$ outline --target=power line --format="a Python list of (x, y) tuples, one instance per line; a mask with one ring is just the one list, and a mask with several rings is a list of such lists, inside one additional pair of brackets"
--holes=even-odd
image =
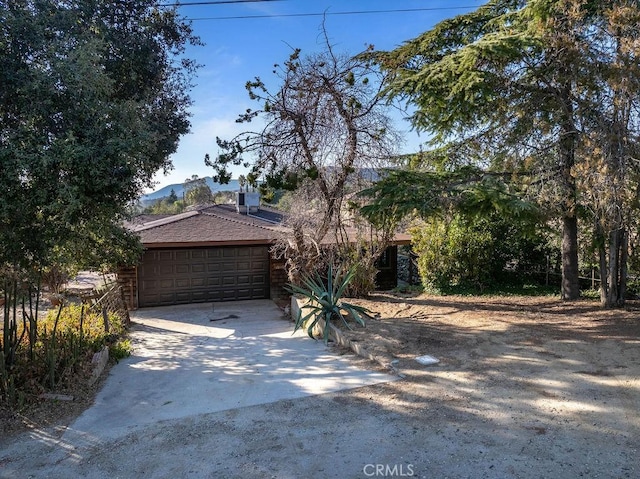
[(157, 6), (164, 7), (171, 7), (190, 6), (213, 5), (231, 4), (254, 3), (270, 2), (279, 1), (284, 1), (282, 0), (211, 0), (209, 1), (183, 2), (179, 2), (160, 4)]
[[(215, 20), (227, 20), (250, 19), (278, 18), (293, 17), (312, 17), (325, 16), (348, 15), (376, 14), (391, 13), (406, 13), (432, 11), (442, 11), (468, 9), (478, 8), (477, 4), (476, 6), (439, 7), (404, 9), (376, 10), (351, 11), (337, 12), (305, 13), (283, 14), (253, 15), (225, 16), (217, 17), (210, 17), (190, 18), (188, 19), (194, 21)], [(266, 1), (264, 0), (252, 0), (255, 1)], [(279, 1), (277, 0), (265, 0), (268, 1)]]

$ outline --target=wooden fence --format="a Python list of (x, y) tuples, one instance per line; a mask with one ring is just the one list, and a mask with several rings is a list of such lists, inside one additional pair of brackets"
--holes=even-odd
[(123, 297), (123, 292), (121, 287), (118, 283), (114, 283), (96, 291), (96, 298), (94, 302), (92, 300), (91, 309), (102, 314), (105, 322), (105, 330), (109, 330), (108, 315), (110, 313), (117, 315), (124, 325), (128, 327), (130, 323), (130, 318), (128, 309)]

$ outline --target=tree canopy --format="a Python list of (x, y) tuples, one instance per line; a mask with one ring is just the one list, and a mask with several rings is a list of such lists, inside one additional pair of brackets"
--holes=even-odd
[[(629, 227), (612, 212), (628, 210), (621, 195), (601, 186), (616, 185), (614, 191), (621, 192), (628, 186), (632, 167), (628, 160), (637, 136), (638, 60), (637, 31), (639, 7), (636, 2), (586, 0), (492, 0), (477, 10), (442, 22), (432, 29), (392, 51), (373, 53), (374, 57), (390, 79), (385, 94), (392, 98), (402, 98), (416, 107), (410, 120), (417, 129), (429, 132), (441, 162), (452, 170), (465, 165), (479, 166), (488, 171), (513, 174), (522, 191), (562, 222), (562, 295), (566, 300), (579, 296), (578, 269), (578, 218), (585, 209), (594, 210), (594, 194), (608, 206), (599, 209), (598, 227), (610, 245), (609, 258), (603, 258), (602, 278), (609, 276), (603, 297), (605, 303), (612, 304), (621, 301), (619, 283), (623, 266), (612, 252), (624, 249), (618, 237)], [(396, 188), (401, 191), (410, 186), (397, 181)], [(614, 269), (606, 275), (606, 262)]]
[(192, 178), (187, 178), (183, 184), (184, 189), (185, 203), (189, 205), (200, 205), (209, 203), (213, 201), (213, 195), (211, 189), (208, 185), (205, 178), (199, 178), (198, 175), (192, 175)]
[[(0, 261), (27, 267), (50, 263), (52, 248), (83, 243), (77, 254), (87, 253), (85, 260), (93, 264), (102, 262), (97, 256), (113, 255), (113, 248), (103, 249), (101, 244), (136, 243), (120, 226), (128, 204), (136, 199), (158, 170), (171, 168), (169, 157), (176, 149), (179, 137), (188, 131), (189, 90), (196, 65), (183, 57), (185, 45), (199, 42), (192, 34), (189, 24), (179, 17), (175, 9), (159, 7), (153, 0), (104, 1), (8, 0), (0, 5), (0, 187)], [(113, 242), (113, 234), (123, 240)]]

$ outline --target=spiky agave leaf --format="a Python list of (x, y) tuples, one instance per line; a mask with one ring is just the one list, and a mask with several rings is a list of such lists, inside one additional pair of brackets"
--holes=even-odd
[[(372, 319), (371, 311), (364, 307), (345, 302), (341, 302), (341, 307), (350, 313), (351, 315), (358, 324), (365, 326), (365, 322), (363, 316)], [(347, 322), (343, 320), (344, 324), (350, 329), (352, 329)]]
[[(324, 323), (323, 341), (327, 344), (329, 337), (329, 331), (331, 320), (335, 317), (340, 317), (346, 326), (351, 329), (341, 314), (342, 311), (350, 313), (358, 324), (365, 325), (363, 316), (370, 317), (369, 312), (366, 308), (348, 303), (344, 303), (341, 299), (349, 284), (352, 280), (356, 272), (354, 266), (345, 272), (338, 268), (334, 271), (333, 265), (329, 265), (326, 283), (317, 271), (312, 275), (303, 275), (301, 285), (289, 284), (286, 288), (289, 292), (302, 296), (308, 300), (305, 306), (310, 311), (303, 316), (302, 310), (299, 311), (294, 328), (294, 332), (306, 325), (308, 335), (313, 338), (313, 329), (321, 319)], [(311, 318), (315, 318), (311, 322), (307, 323)]]

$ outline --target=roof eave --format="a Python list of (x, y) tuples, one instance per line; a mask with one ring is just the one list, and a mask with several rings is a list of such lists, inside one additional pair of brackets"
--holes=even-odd
[(179, 242), (159, 242), (143, 243), (143, 247), (147, 249), (174, 248), (189, 248), (206, 247), (229, 246), (263, 246), (265, 245), (270, 246), (275, 243), (276, 240), (272, 239), (262, 239), (258, 240), (240, 240), (218, 241)]

